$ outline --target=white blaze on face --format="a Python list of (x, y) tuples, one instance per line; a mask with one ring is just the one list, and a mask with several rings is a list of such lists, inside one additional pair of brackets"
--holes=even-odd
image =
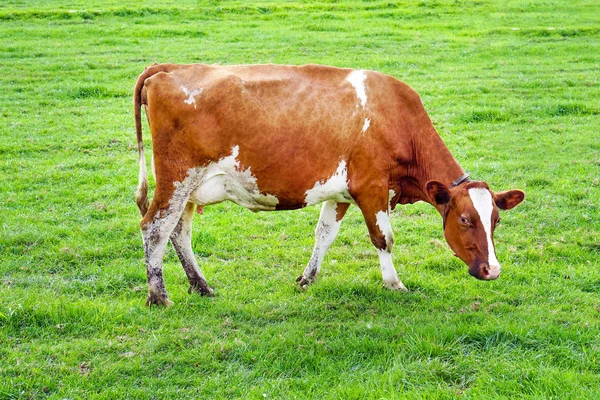
[(494, 246), (492, 240), (492, 222), (493, 200), (490, 191), (484, 188), (470, 188), (468, 192), (474, 207), (478, 214), (485, 231), (488, 245), (488, 264), (492, 273), (499, 273), (500, 266), (495, 254)]
[(196, 109), (196, 105), (195, 96), (201, 93), (202, 92), (202, 88), (191, 91), (189, 89), (182, 85), (180, 85), (180, 87), (185, 94), (187, 96), (188, 96), (186, 100), (184, 100), (184, 103), (189, 104), (193, 104)]
[(363, 109), (366, 107), (367, 98), (365, 88), (365, 84), (364, 82), (366, 78), (365, 72), (361, 70), (357, 70), (350, 73), (346, 79), (354, 88), (356, 92), (358, 98)]

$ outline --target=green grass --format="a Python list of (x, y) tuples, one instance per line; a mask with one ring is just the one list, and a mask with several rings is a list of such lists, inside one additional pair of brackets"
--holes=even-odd
[[(0, 4), (0, 232), (0, 398), (357, 398), (600, 398), (600, 92), (598, 68), (600, 49), (600, 4), (596, 1), (291, 1), (120, 1), (6, 0)], [(145, 308), (146, 282), (138, 214), (134, 199), (138, 171), (130, 92), (138, 74), (152, 62), (255, 63), (317, 63), (378, 70), (401, 79), (417, 90), (446, 144), (465, 169), (497, 190), (520, 188), (528, 194), (525, 204), (505, 214), (495, 237), (504, 273), (496, 282), (475, 281), (442, 241), (440, 216), (427, 204), (398, 207), (392, 219), (396, 240), (394, 260), (410, 293), (393, 293), (382, 288), (378, 261), (358, 209), (351, 208), (317, 282), (303, 293), (293, 283), (310, 256), (319, 207), (290, 212), (255, 214), (229, 203), (211, 207), (195, 218), (193, 248), (217, 297), (188, 296), (186, 278), (171, 248), (165, 258), (166, 282), (174, 308)], [(146, 147), (152, 147), (145, 127)]]

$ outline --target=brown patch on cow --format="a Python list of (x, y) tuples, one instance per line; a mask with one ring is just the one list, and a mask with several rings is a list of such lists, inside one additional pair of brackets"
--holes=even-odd
[(349, 203), (337, 203), (336, 214), (336, 221), (341, 221), (345, 215), (350, 205)]

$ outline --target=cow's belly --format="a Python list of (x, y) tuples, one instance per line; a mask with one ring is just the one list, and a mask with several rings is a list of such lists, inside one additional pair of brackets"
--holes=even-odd
[(201, 205), (209, 205), (228, 200), (254, 211), (262, 211), (275, 210), (279, 200), (273, 195), (261, 192), (256, 182), (256, 177), (252, 175), (250, 168), (244, 169), (239, 169), (239, 163), (236, 159), (239, 149), (236, 145), (232, 150), (232, 155), (222, 159), (205, 167), (194, 168), (188, 172), (188, 179), (193, 188), (189, 201)]
[[(209, 205), (219, 203), (227, 200), (254, 211), (269, 211), (276, 210), (280, 200), (274, 195), (262, 193), (257, 187), (254, 179), (245, 179), (238, 174), (231, 175), (224, 171), (208, 168), (200, 185), (191, 193), (190, 202), (200, 205)], [(324, 185), (320, 185), (308, 191), (304, 201), (290, 203), (288, 198), (283, 201), (284, 209), (293, 209), (315, 204), (330, 200), (342, 203), (353, 203), (353, 200), (345, 187), (336, 187), (328, 182)]]
[(205, 177), (200, 185), (192, 193), (190, 197), (190, 202), (201, 205), (207, 205), (219, 203), (228, 200), (253, 211), (264, 211), (275, 210), (279, 201), (275, 196), (261, 193), (256, 186), (255, 181), (244, 179), (238, 174), (231, 175), (224, 171), (216, 171), (212, 170), (205, 173)]
[(218, 203), (228, 200), (253, 211), (267, 211), (279, 209), (294, 209), (316, 204), (330, 200), (342, 203), (351, 203), (355, 202), (348, 192), (346, 161), (341, 161), (333, 174), (325, 179), (317, 180), (312, 188), (303, 193), (297, 193), (292, 199), (288, 190), (284, 197), (278, 198), (283, 193), (272, 193), (257, 185), (257, 178), (252, 174), (251, 167), (242, 167), (237, 159), (239, 152), (239, 146), (233, 146), (231, 155), (223, 158), (204, 167), (199, 167), (189, 170), (187, 178), (180, 184), (176, 184), (191, 189), (189, 201), (199, 205), (209, 205)]

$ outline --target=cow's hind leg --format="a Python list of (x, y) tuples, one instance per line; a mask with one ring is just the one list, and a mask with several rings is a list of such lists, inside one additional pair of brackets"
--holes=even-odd
[(187, 203), (179, 221), (171, 234), (170, 239), (181, 262), (190, 283), (189, 293), (196, 292), (202, 295), (212, 296), (214, 291), (208, 286), (207, 282), (198, 265), (191, 246), (192, 224), (193, 217), (196, 206), (192, 203)]
[(384, 285), (388, 288), (395, 290), (401, 290), (406, 291), (407, 289), (399, 279), (392, 260), (393, 234), (389, 217), (389, 209), (388, 200), (385, 192), (381, 191), (381, 196), (375, 196), (376, 190), (366, 192), (371, 194), (364, 199), (357, 199), (357, 202), (364, 216), (369, 232), (370, 239), (375, 246), (378, 252)]
[(152, 305), (154, 304), (168, 306), (172, 304), (168, 297), (163, 278), (163, 257), (165, 248), (171, 234), (180, 219), (187, 202), (187, 197), (181, 199), (180, 194), (168, 200), (162, 198), (159, 188), (157, 187), (154, 198), (151, 205), (140, 224), (143, 238), (148, 280), (148, 297), (145, 305)]
[(312, 255), (302, 275), (297, 278), (301, 288), (304, 288), (315, 280), (320, 270), (320, 265), (325, 254), (335, 239), (339, 231), (341, 221), (349, 206), (347, 203), (337, 203), (331, 200), (326, 202), (322, 206), (318, 224), (315, 230), (315, 244)]

